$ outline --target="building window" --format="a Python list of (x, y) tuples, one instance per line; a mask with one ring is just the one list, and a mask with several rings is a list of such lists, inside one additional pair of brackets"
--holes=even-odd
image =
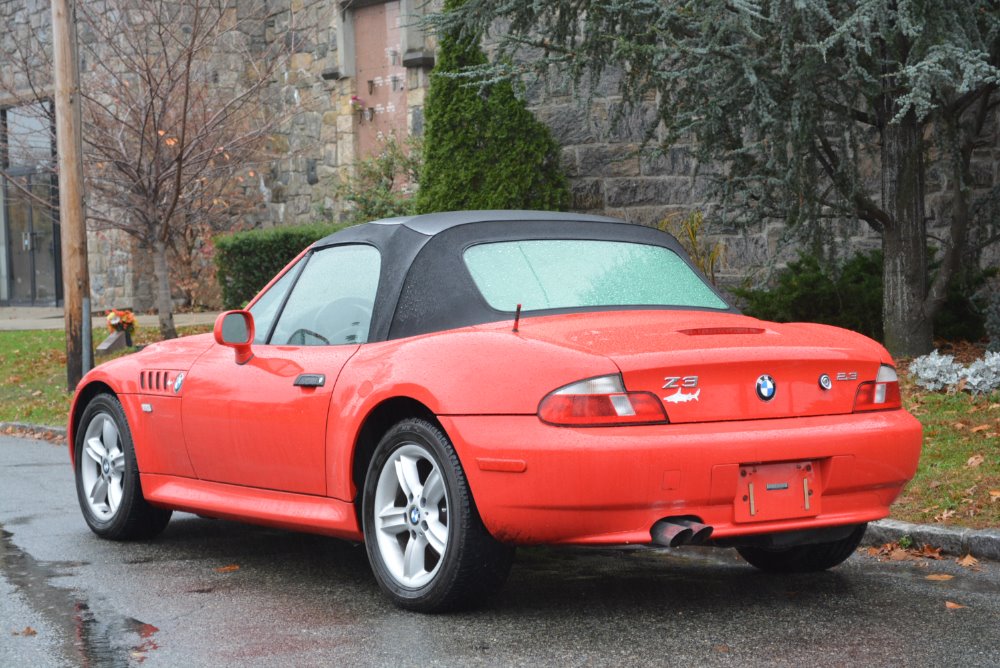
[(61, 299), (60, 239), (57, 206), (56, 178), (54, 172), (54, 132), (50, 102), (45, 101), (0, 110), (0, 164), (4, 168), (0, 178), (0, 303), (26, 305), (57, 305)]

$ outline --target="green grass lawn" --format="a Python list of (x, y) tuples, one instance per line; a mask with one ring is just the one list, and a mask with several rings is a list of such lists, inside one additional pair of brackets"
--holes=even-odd
[[(901, 377), (906, 406), (924, 425), (924, 446), (918, 472), (893, 508), (893, 518), (912, 522), (954, 524), (973, 527), (1000, 527), (1000, 391), (988, 397), (925, 392), (910, 382), (901, 363)], [(0, 339), (0, 422), (23, 422), (52, 426), (65, 426), (71, 395), (66, 392), (64, 337), (63, 331), (1, 331)], [(137, 344), (156, 341), (159, 333), (153, 328), (141, 328), (135, 338)], [(210, 325), (180, 329), (183, 335), (211, 331)], [(94, 341), (101, 341), (106, 335), (105, 330), (95, 330)], [(97, 358), (101, 362), (110, 358)]]
[[(0, 331), (0, 422), (22, 422), (41, 425), (65, 427), (72, 395), (66, 391), (66, 373), (65, 336), (63, 330), (32, 330), (28, 331)], [(159, 340), (158, 329), (146, 327), (138, 329), (134, 338), (136, 344), (146, 344)], [(178, 328), (179, 334), (186, 335), (211, 331), (211, 324)], [(103, 341), (108, 335), (107, 329), (95, 329), (93, 335), (95, 343)], [(128, 352), (119, 352), (108, 356), (95, 358), (95, 363), (100, 364)]]
[(958, 524), (977, 528), (1000, 527), (1000, 391), (988, 396), (973, 397), (966, 393), (948, 394), (926, 392), (913, 385), (902, 373), (904, 404), (909, 411), (920, 420), (924, 428), (923, 450), (917, 474), (897, 501), (893, 511), (893, 518), (911, 522)]
[(64, 427), (69, 405), (69, 395), (66, 390), (65, 351), (65, 336), (63, 331), (34, 330), (30, 331), (0, 331), (0, 421), (13, 421)]

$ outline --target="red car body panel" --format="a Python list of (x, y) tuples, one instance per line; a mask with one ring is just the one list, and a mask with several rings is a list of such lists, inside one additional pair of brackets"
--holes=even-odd
[[(233, 351), (206, 334), (152, 345), (142, 351), (98, 366), (81, 381), (71, 410), (69, 440), (72, 458), (80, 415), (95, 392), (111, 390), (121, 402), (132, 433), (144, 497), (153, 504), (207, 515), (362, 540), (356, 507), (359, 495), (355, 463), (364, 427), (386, 402), (405, 399), (432, 414), (455, 446), (483, 524), (499, 539), (513, 543), (650, 543), (650, 526), (664, 517), (695, 517), (714, 528), (713, 539), (862, 523), (880, 518), (915, 471), (921, 443), (921, 425), (903, 409), (853, 413), (859, 384), (872, 381), (891, 358), (881, 345), (855, 333), (821, 325), (768, 323), (734, 313), (701, 310), (621, 309), (522, 317), (516, 332), (508, 319), (356, 345), (311, 346), (253, 345), (251, 360), (239, 365)], [(584, 379), (621, 374), (626, 391), (651, 392), (662, 400), (669, 423), (607, 427), (560, 427), (544, 423), (537, 414), (541, 400), (558, 388)], [(773, 374), (781, 388), (772, 401), (761, 401), (753, 387), (760, 374)], [(296, 386), (300, 374), (322, 374), (326, 381), (319, 387)]]
[(353, 504), (323, 497), (236, 486), (188, 478), (150, 474), (141, 474), (141, 483), (146, 500), (165, 507), (206, 515), (217, 518), (251, 522), (261, 525), (327, 535), (354, 540), (360, 539), (361, 533), (356, 520)]
[[(357, 350), (359, 346), (306, 347), (256, 346), (253, 358), (243, 365), (234, 364), (233, 350), (215, 345), (192, 365), (183, 388), (184, 439), (195, 471), (201, 480), (305, 494), (323, 495), (327, 493), (326, 459), (327, 418), (337, 377), (344, 364)], [(322, 387), (297, 387), (292, 384), (302, 373), (323, 373), (327, 380)]]
[[(684, 424), (568, 429), (541, 424), (535, 417), (445, 417), (441, 422), (456, 444), (483, 520), (493, 535), (517, 543), (649, 543), (649, 527), (661, 517), (694, 515), (714, 527), (713, 537), (722, 538), (749, 533), (761, 533), (865, 522), (887, 516), (890, 504), (914, 472), (920, 445), (920, 424), (905, 411), (885, 411), (841, 417), (811, 417), (727, 422), (723, 424)], [(809, 462), (818, 468), (819, 485), (813, 503), (821, 502), (821, 513), (764, 522), (736, 522), (735, 517), (741, 464), (767, 464), (780, 462)]]
[[(156, 368), (168, 365), (162, 387), (183, 370), (187, 375), (180, 398), (120, 378), (139, 378), (146, 352), (100, 366), (86, 380), (107, 382), (119, 395), (133, 429), (145, 493), (151, 502), (204, 514), (358, 539), (362, 536), (352, 508), (357, 492), (351, 475), (354, 450), (365, 417), (384, 401), (403, 396), (422, 403), (435, 413), (456, 447), (485, 525), (496, 537), (516, 543), (648, 543), (650, 525), (665, 515), (694, 515), (715, 527), (714, 537), (863, 522), (881, 518), (915, 469), (921, 438), (920, 424), (903, 410), (846, 415), (857, 387), (856, 381), (833, 393), (833, 415), (774, 418), (792, 404), (767, 405), (752, 396), (753, 373), (773, 362), (766, 345), (745, 343), (745, 338), (796, 337), (800, 379), (791, 384), (794, 410), (811, 411), (818, 402), (796, 396), (822, 393), (810, 379), (817, 369), (840, 370), (838, 363), (872, 379), (885, 355), (883, 348), (857, 335), (822, 327), (811, 337), (798, 326), (766, 323), (742, 316), (642, 311), (526, 319), (515, 334), (507, 322), (363, 346), (302, 349), (258, 345), (249, 364), (237, 366), (230, 350), (196, 337), (158, 346), (178, 350), (165, 357), (158, 351)], [(544, 425), (535, 414), (539, 402), (549, 391), (581, 377), (623, 371), (627, 389), (641, 388), (672, 370), (712, 368), (713, 378), (702, 382), (701, 404), (719, 387), (720, 402), (754, 418), (707, 421), (683, 420), (682, 405), (666, 405), (672, 424), (622, 427), (569, 428)], [(740, 465), (807, 461), (816, 466), (821, 514), (742, 524), (734, 520)], [(764, 334), (677, 334), (699, 322), (704, 327), (754, 327)], [(325, 388), (292, 388), (292, 379), (304, 371), (330, 374)], [(703, 336), (735, 338), (734, 344), (706, 351), (689, 342)], [(481, 364), (484, 354), (517, 361), (516, 365)], [(670, 368), (645, 350), (655, 347), (669, 351)], [(754, 358), (753, 365), (731, 361), (735, 353)], [(223, 413), (230, 431), (211, 425)], [(153, 413), (142, 413), (141, 403), (152, 404)], [(189, 408), (178, 421), (181, 401)], [(655, 331), (641, 337), (634, 330)]]

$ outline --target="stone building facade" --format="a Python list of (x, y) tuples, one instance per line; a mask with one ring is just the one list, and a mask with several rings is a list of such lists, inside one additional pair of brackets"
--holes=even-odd
[[(270, 16), (261, 34), (251, 36), (262, 45), (283, 43), (289, 52), (286, 63), (272, 85), (272, 92), (296, 112), (272, 143), (285, 156), (257, 175), (253, 188), (260, 196), (259, 214), (251, 224), (262, 227), (310, 222), (340, 214), (333, 184), (350, 173), (355, 162), (379, 150), (379, 136), (392, 133), (401, 138), (422, 133), (424, 99), (434, 58), (434, 39), (420, 28), (419, 16), (429, 8), (424, 0), (269, 0)], [(611, 76), (597, 88), (587, 107), (575, 100), (569, 87), (554, 80), (528, 88), (528, 104), (538, 118), (547, 124), (562, 147), (563, 164), (571, 181), (573, 210), (610, 214), (643, 225), (657, 225), (670, 216), (682, 217), (693, 210), (712, 210), (705, 185), (688, 146), (676, 145), (659, 154), (641, 150), (656, 113), (649, 109), (615, 121), (616, 85)], [(94, 307), (149, 308), (132, 269), (143, 257), (119, 232), (95, 231), (90, 234), (90, 261)], [(786, 230), (778, 220), (759, 229), (709, 227), (710, 241), (722, 245), (719, 275), (722, 281), (736, 282), (749, 270), (794, 256), (786, 247)], [(9, 27), (0, 37), (0, 59), (32, 34), (44, 41), (49, 33), (49, 3), (42, 0), (8, 0), (0, 3), (0, 21)], [(1000, 182), (1000, 148), (996, 141), (976, 153), (976, 172), (984, 187)], [(844, 222), (837, 233), (848, 248), (877, 248), (878, 240), (863, 223)], [(945, 179), (932, 179), (928, 210), (939, 220), (946, 202)], [(9, 237), (9, 219), (1, 225), (4, 258), (16, 240)], [(14, 110), (24, 101), (0, 94), (0, 109)], [(993, 249), (985, 261), (1000, 264), (1000, 249)], [(9, 289), (0, 296), (0, 303), (15, 301)], [(8, 260), (1, 280), (12, 281)], [(243, 0), (232, 0), (238, 12)]]

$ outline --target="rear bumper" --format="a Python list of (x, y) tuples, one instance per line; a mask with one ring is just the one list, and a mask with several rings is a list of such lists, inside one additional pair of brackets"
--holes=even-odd
[[(485, 527), (498, 539), (517, 544), (546, 543), (604, 544), (650, 543), (650, 526), (663, 517), (693, 516), (714, 527), (713, 538), (728, 538), (860, 523), (887, 517), (889, 506), (916, 471), (922, 436), (919, 422), (903, 410), (862, 414), (714, 423), (578, 429), (547, 426), (533, 416), (440, 416), (440, 420), (455, 444)], [(793, 512), (765, 521), (747, 520), (746, 508), (739, 508), (741, 465), (807, 461), (816, 467), (811, 485), (816, 497), (811, 516)]]

